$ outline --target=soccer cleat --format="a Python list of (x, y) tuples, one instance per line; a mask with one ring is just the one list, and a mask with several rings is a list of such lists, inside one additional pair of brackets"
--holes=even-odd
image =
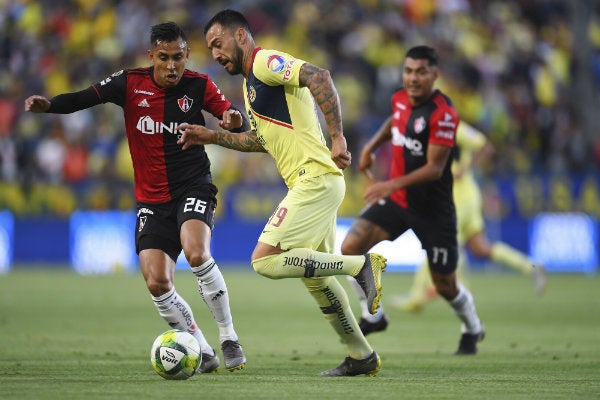
[(246, 359), (241, 346), (238, 341), (229, 340), (225, 340), (221, 345), (222, 350), (226, 368), (231, 372), (237, 370), (245, 368)]
[(220, 365), (220, 360), (213, 348), (213, 355), (206, 353), (202, 353), (201, 363), (198, 369), (197, 368), (197, 373), (210, 373), (217, 372), (217, 370)]
[(540, 296), (544, 294), (546, 286), (546, 282), (545, 267), (540, 264), (534, 264), (533, 267), (532, 277), (533, 279), (534, 288), (536, 292)]
[(387, 328), (389, 322), (388, 321), (385, 315), (382, 315), (380, 319), (375, 322), (371, 322), (364, 318), (360, 318), (359, 325), (360, 329), (364, 336), (365, 336), (371, 333), (383, 331)]
[(476, 334), (463, 333), (460, 340), (458, 348), (454, 354), (457, 355), (476, 355), (477, 351), (478, 344), (484, 339), (485, 335), (485, 331), (483, 328), (482, 331)]
[(418, 299), (412, 298), (409, 296), (396, 295), (391, 297), (387, 302), (387, 306), (391, 307), (398, 310), (417, 314), (423, 311), (424, 306), (425, 302)]
[(371, 253), (365, 254), (365, 263), (355, 278), (365, 293), (370, 313), (375, 314), (379, 304), (382, 294), (381, 273), (385, 271), (387, 261), (382, 255)]
[(381, 368), (381, 358), (374, 352), (366, 358), (361, 360), (357, 360), (347, 356), (342, 363), (335, 368), (318, 373), (318, 376), (334, 377), (343, 376), (355, 376), (359, 375), (374, 376), (378, 373)]

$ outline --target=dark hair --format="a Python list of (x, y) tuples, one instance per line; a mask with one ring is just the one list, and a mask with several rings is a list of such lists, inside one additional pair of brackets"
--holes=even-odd
[(225, 28), (225, 29), (234, 30), (241, 27), (248, 32), (251, 32), (248, 22), (244, 15), (237, 11), (229, 9), (226, 9), (219, 12), (211, 18), (205, 26), (203, 32), (205, 36), (207, 32), (214, 24), (219, 24)]
[(180, 38), (187, 43), (187, 37), (185, 33), (180, 26), (173, 22), (167, 22), (152, 26), (150, 40), (151, 46), (156, 46), (157, 42), (161, 41), (170, 42), (175, 41)]
[(429, 66), (438, 66), (438, 56), (436, 50), (428, 46), (424, 45), (421, 45), (410, 48), (406, 54), (406, 58), (410, 58), (418, 60), (419, 59), (427, 59)]

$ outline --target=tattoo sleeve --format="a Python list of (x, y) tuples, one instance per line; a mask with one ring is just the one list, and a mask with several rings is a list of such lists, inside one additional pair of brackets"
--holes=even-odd
[(330, 135), (334, 136), (342, 134), (342, 122), (340, 101), (338, 93), (335, 87), (329, 71), (318, 67), (309, 63), (304, 63), (301, 68), (299, 77), (300, 85), (308, 87), (316, 102), (323, 113)]
[(267, 152), (265, 148), (261, 145), (258, 137), (255, 131), (251, 130), (240, 133), (232, 133), (225, 131), (216, 131), (214, 139), (214, 144), (227, 148), (244, 152)]

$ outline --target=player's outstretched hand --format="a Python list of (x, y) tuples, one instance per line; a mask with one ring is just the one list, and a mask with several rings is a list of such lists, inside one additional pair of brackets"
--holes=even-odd
[(50, 101), (46, 97), (38, 95), (33, 95), (29, 97), (24, 101), (24, 110), (33, 112), (38, 113), (42, 113), (48, 110), (50, 106)]
[(194, 145), (202, 145), (211, 143), (215, 132), (201, 125), (191, 124), (186, 123), (179, 125), (178, 129), (183, 132), (177, 143), (183, 145), (182, 148), (184, 150)]
[(239, 110), (229, 109), (231, 110), (226, 110), (223, 114), (222, 118), (219, 122), (220, 127), (229, 131), (242, 127), (243, 119), (241, 114)]

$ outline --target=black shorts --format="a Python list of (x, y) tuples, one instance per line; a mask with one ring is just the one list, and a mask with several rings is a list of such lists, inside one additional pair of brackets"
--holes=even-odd
[(426, 251), (429, 264), (432, 270), (440, 273), (447, 274), (454, 272), (457, 266), (458, 258), (457, 229), (456, 217), (452, 218), (435, 218), (416, 214), (398, 205), (387, 197), (382, 201), (372, 205), (363, 212), (359, 217), (377, 225), (389, 233), (391, 242), (411, 228), (420, 241), (422, 248)]
[(197, 219), (206, 223), (212, 230), (214, 226), (214, 215), (217, 203), (216, 197), (217, 189), (211, 182), (194, 187), (187, 191), (181, 196), (166, 203), (155, 204), (138, 202), (135, 239), (137, 255), (144, 249), (159, 249), (165, 252), (172, 259), (176, 261), (182, 249), (180, 238), (180, 227), (186, 220)]

